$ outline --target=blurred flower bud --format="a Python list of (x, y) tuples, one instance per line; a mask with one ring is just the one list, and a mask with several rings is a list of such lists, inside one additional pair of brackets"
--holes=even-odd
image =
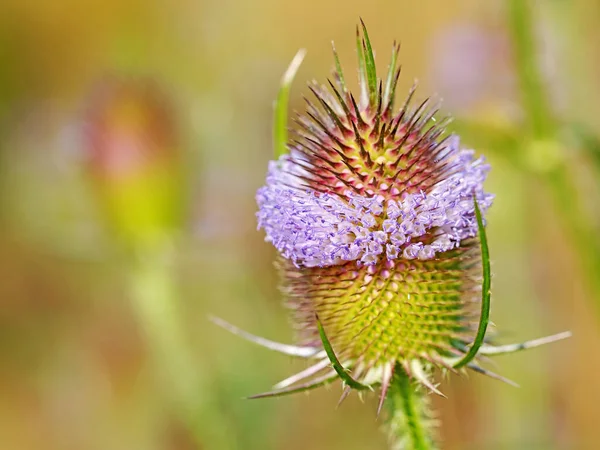
[(95, 184), (99, 201), (111, 226), (124, 241), (132, 245), (146, 245), (159, 240), (178, 226), (181, 218), (180, 152), (174, 118), (167, 100), (154, 83), (146, 79), (129, 79), (109, 78), (100, 83), (93, 92), (87, 106), (84, 119), (86, 130), (84, 139), (89, 170)]

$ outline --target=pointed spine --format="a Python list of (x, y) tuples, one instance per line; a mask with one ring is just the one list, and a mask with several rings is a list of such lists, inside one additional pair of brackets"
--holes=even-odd
[(338, 379), (338, 376), (334, 373), (329, 373), (309, 382), (296, 386), (257, 394), (247, 397), (247, 399), (255, 399), (273, 397), (279, 397), (312, 390), (331, 383)]
[(336, 80), (340, 88), (345, 95), (347, 93), (347, 89), (343, 72), (341, 64), (333, 40), (332, 43), (332, 49), (334, 57), (335, 65), (335, 72)]
[(510, 344), (499, 346), (483, 345), (480, 349), (479, 354), (484, 355), (499, 355), (513, 353), (533, 348), (569, 338), (572, 336), (572, 332), (566, 331), (557, 334), (515, 344)]
[(384, 104), (386, 105), (386, 111), (392, 109), (393, 105), (394, 95), (399, 75), (399, 70), (396, 74), (396, 68), (397, 60), (399, 53), (400, 46), (395, 41), (392, 50), (391, 58), (387, 76), (386, 78), (385, 87), (383, 95)]
[(268, 349), (279, 352), (286, 355), (304, 358), (316, 358), (320, 357), (321, 349), (314, 347), (305, 347), (285, 344), (270, 340), (250, 333), (237, 327), (218, 317), (214, 316), (209, 316), (209, 319), (215, 324), (235, 335), (239, 336), (248, 341)]
[(362, 47), (364, 59), (364, 66), (366, 73), (367, 84), (369, 97), (369, 105), (374, 105), (377, 97), (377, 77), (373, 51), (366, 26), (363, 20), (360, 19), (364, 38), (362, 40)]
[[(360, 30), (358, 26), (356, 28), (356, 43), (358, 62), (358, 75), (360, 90), (360, 101), (361, 105), (365, 108), (369, 105), (369, 101), (368, 82), (367, 82), (365, 58), (360, 35)], [(356, 108), (357, 116), (359, 110)]]

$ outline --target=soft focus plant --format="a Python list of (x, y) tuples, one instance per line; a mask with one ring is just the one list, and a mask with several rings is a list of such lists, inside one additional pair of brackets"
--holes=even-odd
[(176, 122), (170, 102), (156, 83), (148, 79), (122, 78), (115, 76), (105, 79), (95, 87), (87, 105), (84, 118), (85, 128), (85, 140), (90, 173), (100, 205), (104, 211), (109, 225), (124, 243), (131, 248), (159, 243), (176, 230), (181, 222), (181, 172), (181, 150)]
[[(175, 412), (200, 446), (210, 439), (224, 447), (229, 446), (231, 440), (223, 430), (205, 417), (209, 396), (199, 401), (199, 392), (204, 381), (191, 346), (187, 339), (185, 322), (181, 308), (174, 262), (178, 238), (183, 224), (183, 203), (182, 154), (175, 116), (168, 99), (156, 82), (147, 78), (113, 77), (105, 78), (97, 87), (88, 102), (84, 121), (89, 174), (95, 189), (96, 199), (109, 227), (126, 256), (126, 272), (132, 308), (149, 348), (151, 359), (159, 374), (162, 387)], [(218, 415), (214, 407), (210, 417)]]

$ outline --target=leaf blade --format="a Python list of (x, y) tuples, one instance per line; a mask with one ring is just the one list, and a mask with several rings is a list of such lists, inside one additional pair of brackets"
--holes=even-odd
[(300, 49), (296, 54), (289, 65), (281, 80), (281, 84), (275, 104), (274, 111), (273, 138), (274, 152), (275, 160), (288, 153), (287, 152), (288, 130), (287, 128), (288, 116), (288, 112), (289, 94), (292, 82), (306, 54), (306, 49)]
[(491, 289), (491, 271), (489, 254), (489, 250), (485, 228), (482, 215), (475, 195), (473, 199), (478, 229), (481, 251), (483, 277), (482, 284), (482, 301), (480, 318), (476, 337), (468, 351), (459, 361), (454, 364), (454, 368), (460, 368), (466, 366), (474, 359), (483, 343), (489, 322)]
[(322, 324), (317, 315), (316, 317), (318, 331), (326, 353), (335, 371), (345, 384), (350, 387), (357, 390), (372, 390), (371, 386), (363, 384), (357, 381), (348, 374), (337, 357), (327, 337)]

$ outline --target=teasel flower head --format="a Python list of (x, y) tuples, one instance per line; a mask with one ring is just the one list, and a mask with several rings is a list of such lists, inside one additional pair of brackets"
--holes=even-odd
[(284, 289), (302, 345), (319, 346), (318, 318), (340, 360), (353, 368), (354, 376), (366, 380), (389, 378), (392, 369), (399, 363), (410, 372), (423, 372), (430, 365), (445, 367), (448, 359), (463, 354), (471, 336), (477, 305), (480, 271), (474, 196), (483, 215), (492, 203), (492, 196), (484, 191), (483, 184), (490, 167), (471, 150), (462, 149), (457, 136), (445, 135), (444, 122), (435, 120), (436, 107), (428, 100), (413, 105), (414, 87), (400, 108), (395, 108), (395, 92), (400, 72), (396, 65), (399, 47), (395, 46), (386, 80), (376, 78), (374, 57), (367, 34), (359, 40), (360, 94), (358, 99), (347, 89), (342, 71), (337, 71), (328, 88), (312, 84), (310, 88), (315, 98), (296, 118), (298, 127), (286, 153), (270, 163), (266, 183), (257, 193), (259, 227), (266, 231), (266, 239), (279, 250)]
[[(364, 23), (360, 34), (357, 28), (357, 49), (359, 60), (359, 96), (349, 91), (334, 48), (335, 70), (327, 86), (309, 84), (314, 98), (306, 101), (306, 109), (295, 117), (296, 126), (289, 140), (284, 126), (289, 85), (304, 53), (298, 53), (284, 77), (276, 109), (275, 142), (277, 159), (269, 163), (265, 185), (256, 192), (258, 227), (279, 253), (277, 264), (298, 340), (297, 345), (285, 345), (249, 334), (215, 317), (214, 322), (259, 344), (284, 353), (317, 360), (315, 364), (275, 385), (275, 390), (254, 397), (274, 396), (306, 390), (341, 379), (345, 386), (342, 399), (352, 390), (379, 390), (379, 409), (387, 396), (400, 405), (411, 390), (440, 393), (431, 378), (433, 370), (461, 371), (467, 368), (508, 381), (479, 366), (479, 355), (504, 353), (567, 337), (563, 334), (511, 346), (493, 347), (484, 342), (489, 317), (490, 269), (484, 218), (494, 197), (483, 188), (490, 167), (480, 155), (461, 146), (458, 136), (446, 133), (447, 120), (436, 120), (437, 106), (429, 100), (413, 102), (414, 86), (400, 106), (394, 102), (401, 68), (397, 65), (399, 46), (394, 45), (386, 77), (377, 78), (373, 51)], [(424, 405), (418, 412), (424, 421), (433, 421), (423, 398), (413, 405)], [(399, 414), (393, 428), (406, 426), (406, 414)]]

